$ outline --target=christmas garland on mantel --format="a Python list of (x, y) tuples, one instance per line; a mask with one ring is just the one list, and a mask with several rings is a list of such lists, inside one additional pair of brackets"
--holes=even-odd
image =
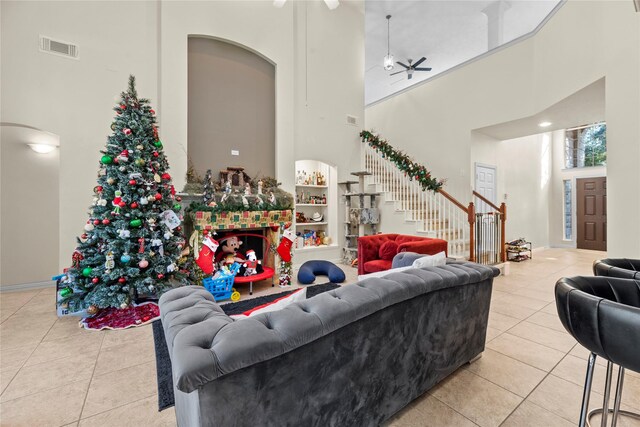
[(360, 134), (363, 143), (365, 142), (385, 159), (385, 158), (394, 163), (399, 170), (403, 172), (411, 180), (415, 179), (421, 186), (423, 190), (430, 190), (436, 192), (443, 186), (445, 180), (438, 180), (432, 177), (430, 171), (427, 170), (426, 167), (415, 162), (408, 156), (400, 151), (395, 149), (385, 140), (369, 131), (363, 130)]

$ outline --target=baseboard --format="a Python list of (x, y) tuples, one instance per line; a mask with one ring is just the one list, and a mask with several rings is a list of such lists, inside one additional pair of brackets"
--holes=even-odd
[(5, 292), (12, 292), (26, 290), (47, 288), (51, 287), (55, 287), (56, 282), (52, 280), (48, 280), (50, 281), (46, 281), (27, 283), (10, 285), (6, 285), (0, 286), (0, 293)]

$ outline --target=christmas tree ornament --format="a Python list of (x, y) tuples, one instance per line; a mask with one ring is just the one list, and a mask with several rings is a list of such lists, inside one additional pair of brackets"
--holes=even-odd
[(143, 196), (142, 196), (139, 201), (139, 204), (142, 206), (144, 206), (148, 204), (148, 200), (147, 197)]
[(97, 219), (96, 218), (93, 222), (94, 226), (100, 225), (101, 224), (101, 220)]
[(164, 278), (164, 274), (160, 273), (158, 275), (157, 273), (157, 278), (161, 280)]
[(114, 206), (114, 208), (111, 213), (118, 214), (120, 213), (120, 208), (121, 208), (120, 204), (122, 201), (122, 193), (119, 189), (114, 192), (114, 198), (112, 202), (112, 206)]
[(164, 240), (168, 240), (174, 235), (170, 232), (172, 231), (168, 231), (166, 232), (165, 232), (163, 236), (166, 239)]
[(108, 225), (110, 224), (110, 220), (107, 218), (106, 218), (102, 220), (102, 224), (104, 225)]
[(110, 177), (107, 179), (107, 183), (110, 185), (113, 185), (115, 183), (115, 179)]
[(131, 260), (131, 258), (129, 254), (125, 253), (120, 257), (120, 261), (124, 264), (128, 264)]
[(147, 201), (150, 202), (151, 202), (155, 201), (155, 197), (154, 195), (150, 195), (147, 197)]
[(153, 115), (155, 115), (155, 111), (152, 109), (150, 109), (149, 112)]
[(87, 239), (87, 235), (88, 234), (84, 233), (80, 236), (81, 238), (82, 239)]
[(161, 181), (161, 177), (156, 172), (154, 175), (154, 180), (156, 183), (160, 183)]
[(159, 153), (156, 151), (155, 151), (152, 153), (153, 157), (159, 157)]
[(86, 277), (88, 277), (90, 276), (92, 272), (92, 268), (90, 267), (85, 267), (82, 271), (82, 275)]
[(138, 266), (142, 269), (144, 269), (148, 267), (149, 263), (146, 259), (141, 259), (143, 260), (139, 261)]
[(118, 237), (121, 239), (128, 239), (130, 236), (130, 230), (126, 229), (123, 228), (123, 229), (118, 230)]
[(129, 158), (129, 152), (126, 148), (124, 151), (123, 149), (119, 155), (118, 154), (117, 160), (120, 162), (128, 162)]
[(161, 178), (164, 180), (170, 180), (171, 178), (170, 174), (166, 173), (162, 174)]
[(136, 148), (138, 151), (142, 151), (144, 148), (144, 146), (140, 144), (136, 146)]
[(125, 110), (126, 108), (126, 104), (121, 104), (120, 106), (121, 110)]
[(115, 122), (111, 124), (111, 130), (114, 131), (116, 130), (116, 124)]
[(129, 179), (129, 185), (134, 186), (135, 186), (137, 182), (136, 181), (135, 179), (131, 179), (130, 181)]
[(178, 196), (177, 195), (176, 200), (177, 202), (181, 202), (182, 201), (182, 197)]
[(66, 287), (60, 290), (60, 295), (61, 297), (65, 297), (72, 294), (73, 292), (71, 288), (70, 287)]
[(94, 230), (94, 225), (89, 222), (86, 223), (88, 224), (85, 224), (84, 228), (85, 230), (90, 232), (90, 231)]
[(145, 239), (142, 237), (141, 236), (138, 240), (139, 245), (139, 249), (138, 253), (142, 254), (143, 252), (144, 254)]
[(138, 203), (137, 202), (133, 202), (130, 204), (130, 208), (132, 209), (136, 209), (138, 207)]
[(145, 163), (144, 159), (140, 158), (139, 158), (135, 160), (135, 164), (138, 166), (143, 166)]
[(114, 255), (112, 251), (109, 251), (106, 256), (105, 259), (105, 272), (110, 272), (115, 266)]
[(94, 188), (94, 192), (97, 193), (101, 193), (103, 191), (103, 187), (99, 185), (95, 187)]
[(130, 226), (136, 228), (141, 226), (142, 224), (142, 220), (140, 219), (134, 219), (129, 222)]
[(99, 279), (98, 277), (94, 277), (92, 280), (92, 283), (95, 284), (99, 283)]
[(126, 167), (125, 166), (121, 166), (120, 168), (119, 166), (119, 171), (122, 172), (126, 171)]
[(118, 280), (119, 283), (122, 284), (126, 282), (126, 278), (122, 277), (121, 276)]
[(125, 302), (124, 302), (120, 304), (120, 308), (124, 310), (125, 309), (129, 306), (129, 304)]
[(173, 205), (173, 210), (176, 212), (180, 211), (182, 208), (182, 206), (178, 203), (177, 203)]
[(162, 199), (162, 194), (160, 193), (156, 193), (154, 197), (156, 201), (158, 201)]
[(92, 316), (98, 313), (99, 310), (97, 306), (95, 305), (90, 305), (87, 309), (87, 314), (91, 315)]
[(155, 142), (154, 145), (157, 148), (162, 148), (163, 145), (161, 141), (159, 140)]
[(113, 163), (113, 159), (111, 156), (105, 155), (101, 157), (101, 163), (106, 165), (109, 164)]
[(123, 131), (124, 134), (128, 136), (132, 134), (132, 133), (131, 129), (127, 128), (124, 128)]

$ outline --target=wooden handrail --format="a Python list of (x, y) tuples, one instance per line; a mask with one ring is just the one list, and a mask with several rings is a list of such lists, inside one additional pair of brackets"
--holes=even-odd
[(468, 208), (444, 190), (441, 187), (439, 190), (438, 188), (438, 193), (442, 194), (442, 195), (462, 210), (466, 213), (470, 213), (469, 212)]
[(475, 196), (497, 211), (500, 211), (500, 208), (483, 196), (475, 191), (472, 192), (474, 196)]

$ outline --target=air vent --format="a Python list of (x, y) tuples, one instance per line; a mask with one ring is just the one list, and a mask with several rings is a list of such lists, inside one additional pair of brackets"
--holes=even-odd
[(354, 126), (357, 126), (358, 124), (358, 118), (354, 116), (350, 115), (347, 115), (346, 118), (346, 124)]
[(78, 46), (76, 45), (65, 42), (58, 40), (54, 40), (48, 37), (40, 36), (40, 51), (57, 55), (64, 56), (69, 58), (78, 59)]

